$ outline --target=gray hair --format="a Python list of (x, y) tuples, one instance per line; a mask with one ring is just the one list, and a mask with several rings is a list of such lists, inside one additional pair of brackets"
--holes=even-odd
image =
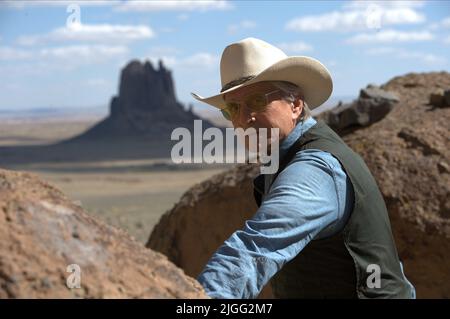
[(284, 100), (290, 103), (294, 102), (296, 98), (300, 98), (303, 102), (304, 105), (301, 114), (296, 122), (303, 121), (311, 117), (311, 112), (307, 104), (304, 100), (304, 98), (300, 88), (296, 85), (290, 82), (284, 81), (269, 81), (272, 85), (280, 90), (284, 93), (283, 100)]

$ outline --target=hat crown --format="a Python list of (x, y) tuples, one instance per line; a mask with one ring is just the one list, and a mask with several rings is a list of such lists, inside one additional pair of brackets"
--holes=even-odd
[(245, 39), (227, 46), (223, 51), (220, 63), (221, 83), (223, 87), (229, 83), (244, 78), (258, 75), (261, 72), (275, 63), (287, 58), (287, 56), (283, 51), (268, 43), (259, 39), (253, 38), (247, 38)]

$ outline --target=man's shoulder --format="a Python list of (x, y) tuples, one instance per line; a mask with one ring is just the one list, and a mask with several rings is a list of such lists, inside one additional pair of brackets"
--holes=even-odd
[(323, 165), (330, 169), (335, 170), (339, 169), (342, 170), (342, 167), (338, 159), (330, 153), (319, 149), (307, 149), (303, 150), (299, 150), (287, 166), (297, 163), (300, 164), (305, 163), (303, 164), (313, 163), (317, 165)]

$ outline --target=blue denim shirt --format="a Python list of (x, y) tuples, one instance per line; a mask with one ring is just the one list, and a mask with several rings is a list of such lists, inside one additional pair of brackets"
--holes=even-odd
[[(261, 205), (253, 217), (245, 222), (244, 228), (233, 233), (213, 255), (197, 279), (211, 298), (255, 298), (270, 279), (275, 274), (288, 262), (298, 255), (311, 240), (330, 236), (336, 234), (344, 228), (353, 208), (354, 193), (350, 180), (337, 159), (329, 153), (314, 149), (300, 151), (277, 178), (269, 190), (265, 190)], [(316, 120), (311, 117), (296, 126), (293, 130), (280, 144), (280, 159), (300, 136), (315, 124)]]

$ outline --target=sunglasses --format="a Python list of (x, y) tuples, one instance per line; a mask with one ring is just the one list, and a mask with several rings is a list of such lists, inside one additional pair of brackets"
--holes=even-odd
[[(269, 104), (269, 100), (268, 96), (281, 90), (276, 90), (268, 93), (258, 93), (252, 94), (248, 96), (244, 99), (244, 105), (250, 110), (254, 112), (261, 112), (265, 110)], [(239, 113), (242, 103), (233, 101), (231, 102), (226, 102), (226, 107), (223, 109), (221, 109), (222, 115), (228, 120), (234, 120)]]

